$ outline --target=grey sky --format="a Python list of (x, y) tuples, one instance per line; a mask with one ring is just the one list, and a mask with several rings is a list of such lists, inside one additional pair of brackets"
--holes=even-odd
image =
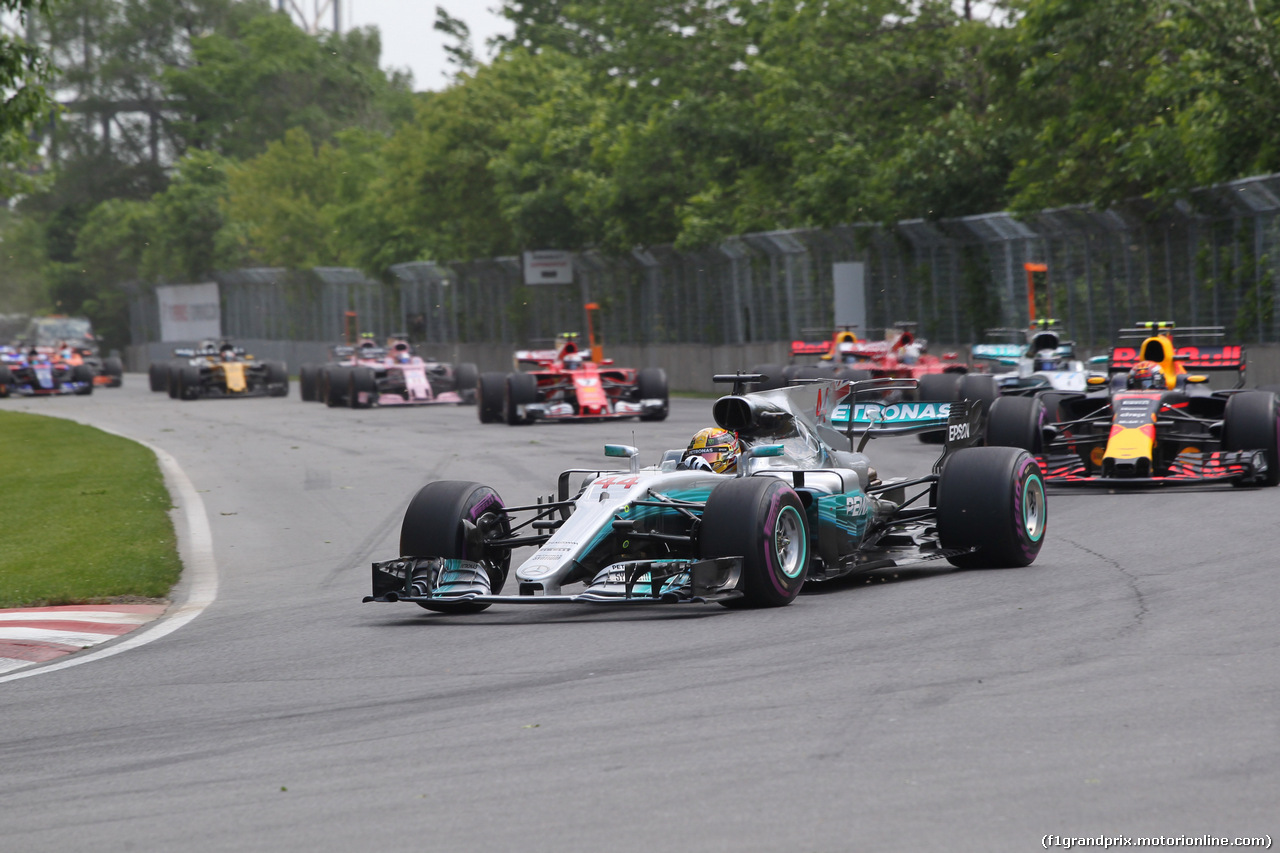
[(407, 68), (413, 72), (415, 90), (439, 90), (447, 85), (446, 73), (452, 70), (445, 62), (442, 35), (433, 30), (436, 6), (441, 6), (453, 17), (463, 20), (470, 27), (473, 45), (479, 58), (485, 62), (489, 57), (484, 41), (496, 34), (510, 32), (507, 22), (490, 10), (498, 6), (498, 0), (345, 0), (347, 10), (343, 17), (345, 27), (376, 25), (381, 33), (383, 52), (383, 67)]

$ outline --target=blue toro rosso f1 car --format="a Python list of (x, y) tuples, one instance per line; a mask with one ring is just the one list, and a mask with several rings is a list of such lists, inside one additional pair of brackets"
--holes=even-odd
[[(559, 475), (556, 493), (530, 506), (508, 506), (492, 488), (468, 481), (429, 482), (413, 497), (403, 518), (399, 556), (372, 565), (372, 593), (364, 601), (409, 602), (443, 613), (472, 613), (496, 604), (579, 603), (640, 605), (714, 602), (732, 608), (788, 605), (804, 585), (915, 561), (945, 559), (960, 567), (1022, 567), (1036, 560), (1047, 528), (1047, 511), (1041, 469), (1025, 450), (972, 446), (980, 435), (982, 409), (961, 403), (852, 404), (853, 396), (915, 386), (913, 380), (819, 381), (792, 387), (744, 394), (741, 389), (762, 376), (741, 374), (715, 379), (735, 382), (734, 393), (715, 402), (712, 414), (719, 427), (734, 434), (742, 449), (734, 473), (716, 473), (679, 450), (666, 451), (657, 465), (641, 467), (636, 447), (606, 444), (604, 455), (626, 463), (620, 470), (570, 469)], [(934, 469), (917, 477), (881, 480), (863, 449), (872, 436), (946, 429), (947, 441)], [(514, 592), (503, 595), (516, 548), (537, 548), (515, 571)]]

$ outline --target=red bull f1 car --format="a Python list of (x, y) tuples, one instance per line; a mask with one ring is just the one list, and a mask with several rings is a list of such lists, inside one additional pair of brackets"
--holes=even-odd
[[(1265, 486), (1280, 485), (1280, 411), (1276, 394), (1269, 391), (1243, 389), (1245, 358), (1242, 346), (1175, 344), (1172, 338), (1173, 324), (1161, 322), (1122, 331), (1122, 336), (1145, 335), (1138, 346), (1122, 345), (1112, 348), (1108, 377), (1098, 375), (1089, 380), (1095, 390), (1082, 393), (1045, 392), (1029, 396), (1003, 396), (992, 406), (986, 430), (987, 444), (1022, 448), (1035, 455), (1044, 470), (1046, 482), (1065, 485), (1150, 486), (1216, 483)], [(1210, 390), (1209, 371), (1235, 372), (1237, 379), (1234, 389)]]
[(574, 334), (560, 337), (556, 350), (519, 350), (514, 357), (518, 367), (532, 367), (526, 372), (481, 374), (477, 389), (478, 416), (482, 423), (506, 422), (511, 425), (522, 425), (540, 421), (598, 420), (636, 417), (645, 421), (663, 421), (669, 412), (669, 393), (666, 372), (659, 368), (632, 369), (614, 366), (611, 359), (596, 360), (578, 348)]
[[(642, 468), (636, 447), (607, 444), (604, 455), (626, 464), (622, 469), (570, 469), (559, 475), (555, 493), (529, 506), (508, 506), (493, 488), (465, 481), (428, 482), (411, 500), (402, 523), (399, 556), (372, 565), (372, 593), (365, 601), (408, 602), (443, 613), (471, 613), (496, 604), (600, 604), (637, 605), (715, 603), (732, 608), (788, 605), (804, 585), (915, 561), (945, 559), (960, 567), (1023, 567), (1036, 559), (1048, 524), (1041, 470), (1028, 453), (1011, 448), (974, 447), (980, 411), (958, 403), (916, 404), (897, 407), (847, 402), (851, 385), (832, 380), (744, 395), (743, 386), (762, 377), (741, 374), (716, 379), (735, 382), (735, 393), (715, 402), (711, 417), (741, 445), (732, 470), (715, 471), (681, 449), (667, 451), (656, 464)], [(950, 440), (933, 470), (920, 476), (881, 481), (862, 449), (871, 436), (945, 427)], [(503, 595), (516, 548), (535, 546), (536, 550), (514, 570), (514, 592)]]

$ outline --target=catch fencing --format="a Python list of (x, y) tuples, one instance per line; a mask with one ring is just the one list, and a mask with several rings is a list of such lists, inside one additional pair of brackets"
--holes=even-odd
[[(1105, 347), (1117, 328), (1150, 319), (1172, 320), (1181, 325), (1223, 325), (1232, 339), (1247, 343), (1280, 342), (1280, 318), (1275, 309), (1280, 280), (1277, 258), (1280, 175), (1269, 175), (1197, 191), (1188, 198), (1163, 206), (1137, 201), (1102, 211), (1074, 207), (1018, 217), (1002, 213), (952, 219), (747, 234), (695, 252), (652, 246), (619, 258), (590, 251), (574, 254), (574, 283), (566, 285), (525, 285), (519, 257), (457, 263), (410, 262), (393, 265), (381, 282), (353, 269), (243, 269), (215, 275), (222, 295), (224, 335), (241, 339), (338, 341), (355, 328), (381, 337), (401, 332), (424, 344), (535, 344), (567, 331), (584, 332), (583, 303), (599, 303), (597, 336), (613, 345), (689, 344), (726, 345), (784, 341), (833, 326), (833, 263), (860, 262), (864, 265), (868, 326), (873, 330), (913, 321), (925, 339), (957, 345), (975, 342), (992, 326), (1025, 327), (1030, 317), (1026, 264), (1043, 264), (1048, 270), (1036, 278), (1037, 314), (1056, 316), (1081, 347)], [(132, 300), (131, 317), (134, 344), (159, 340), (154, 294), (144, 289)]]

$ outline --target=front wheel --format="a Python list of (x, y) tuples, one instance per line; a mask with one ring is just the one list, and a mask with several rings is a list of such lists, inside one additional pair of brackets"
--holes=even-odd
[(109, 378), (108, 387), (121, 387), (123, 383), (123, 374), (124, 370), (122, 361), (119, 357), (110, 356), (103, 359), (102, 373)]
[(479, 377), (476, 390), (478, 415), (481, 423), (501, 423), (504, 419), (504, 401), (506, 376), (498, 372), (486, 372)]
[(1277, 395), (1269, 391), (1241, 391), (1230, 396), (1225, 407), (1223, 447), (1227, 451), (1250, 450), (1263, 450), (1268, 467), (1261, 484), (1270, 487), (1280, 484), (1280, 445), (1278, 441), (1277, 408)]
[(1044, 402), (1039, 396), (1000, 396), (990, 408), (985, 437), (987, 446), (1019, 448), (1033, 454), (1041, 454), (1043, 447), (1043, 428), (1046, 424), (1047, 414)]
[(166, 391), (168, 386), (168, 380), (169, 366), (164, 363), (153, 362), (149, 365), (148, 370), (149, 387), (151, 392), (157, 392)]
[(454, 369), (455, 389), (465, 405), (475, 403), (479, 374), (477, 366), (473, 363), (458, 363)]
[[(487, 514), (496, 513), (499, 520), (496, 526), (487, 526), (491, 535), (507, 535), (510, 529), (501, 499), (493, 489), (473, 482), (459, 481), (436, 481), (423, 486), (410, 502), (402, 522), (400, 554), (406, 557), (434, 557), (469, 560), (483, 566), (489, 577), (490, 592), (498, 594), (504, 585), (510, 565), (510, 548), (494, 547), (488, 543), (484, 529), (476, 523)], [(474, 613), (488, 608), (488, 603), (434, 601), (417, 603), (425, 609), (446, 613)]]
[(701, 558), (742, 557), (741, 597), (722, 602), (727, 607), (773, 607), (786, 605), (793, 601), (807, 578), (810, 561), (810, 547), (807, 518), (799, 497), (787, 484), (773, 477), (733, 478), (715, 487), (708, 498), (699, 528), (698, 553)]
[(504, 408), (505, 418), (508, 425), (523, 425), (531, 423), (532, 419), (520, 412), (521, 406), (536, 402), (537, 398), (537, 380), (533, 375), (524, 373), (513, 373), (506, 376), (505, 387)]
[(303, 364), (299, 370), (299, 387), (301, 400), (304, 402), (313, 402), (317, 400), (317, 379), (318, 367), (310, 364)]
[[(916, 396), (918, 400), (929, 402), (946, 402), (960, 399), (960, 382), (963, 374), (949, 373), (923, 374), (917, 381)], [(944, 444), (946, 439), (946, 428), (918, 435), (920, 442), (928, 444)]]
[(376, 374), (373, 368), (367, 367), (355, 367), (348, 370), (348, 383), (346, 399), (349, 406), (354, 409), (371, 407), (377, 402), (378, 394)]
[(287, 366), (284, 362), (269, 362), (265, 365), (265, 380), (268, 386), (268, 396), (279, 397), (288, 396), (289, 380)]
[(1033, 562), (1040, 551), (1047, 526), (1047, 505), (1042, 471), (1035, 460), (1025, 451), (1008, 447), (963, 448), (949, 456), (940, 474), (937, 490), (937, 521), (939, 544), (943, 549), (970, 548), (974, 550), (946, 558), (954, 565), (963, 568), (987, 567), (994, 568), (1026, 566)]
[(637, 394), (639, 401), (657, 399), (661, 399), (663, 403), (661, 410), (648, 414), (640, 415), (640, 421), (662, 421), (667, 418), (669, 410), (669, 395), (667, 375), (663, 369), (655, 367), (640, 369), (637, 379)]
[(322, 399), (329, 408), (342, 407), (347, 406), (347, 395), (350, 369), (342, 367), (329, 367), (321, 371), (319, 388), (322, 392)]

